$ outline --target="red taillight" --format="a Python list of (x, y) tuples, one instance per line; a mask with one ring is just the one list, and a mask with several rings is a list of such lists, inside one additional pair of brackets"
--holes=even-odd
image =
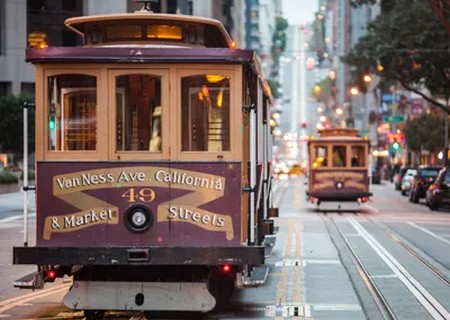
[(44, 282), (54, 282), (56, 278), (57, 275), (56, 270), (50, 269), (52, 270), (44, 271), (43, 276), (45, 277), (43, 278)]
[(229, 273), (231, 270), (231, 266), (229, 265), (223, 265), (222, 268), (222, 272), (225, 273)]
[(362, 203), (364, 203), (368, 201), (368, 197), (362, 197), (361, 200)]
[(47, 278), (50, 279), (55, 279), (56, 277), (56, 271), (54, 270), (49, 270), (47, 273)]

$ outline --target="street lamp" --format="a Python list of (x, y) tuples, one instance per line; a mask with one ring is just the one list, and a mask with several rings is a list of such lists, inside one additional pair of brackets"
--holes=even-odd
[(354, 86), (355, 87), (351, 87), (350, 92), (352, 95), (357, 95), (359, 94), (359, 90), (358, 88)]
[(372, 81), (372, 77), (370, 75), (366, 74), (363, 76), (363, 81), (367, 83), (371, 82)]

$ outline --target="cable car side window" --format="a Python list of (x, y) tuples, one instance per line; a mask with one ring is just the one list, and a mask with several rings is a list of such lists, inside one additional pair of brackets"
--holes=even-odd
[(313, 164), (312, 163), (313, 168), (323, 167), (327, 167), (327, 156), (328, 158), (327, 146), (315, 146), (314, 149), (314, 154), (315, 156)]
[(340, 145), (334, 145), (332, 149), (332, 163), (333, 167), (345, 167), (346, 165), (346, 146)]
[(48, 149), (51, 151), (95, 151), (97, 148), (97, 80), (95, 76), (76, 74), (66, 74), (62, 75), (52, 76), (48, 78), (48, 114), (47, 118), (48, 124)]
[(161, 77), (152, 75), (142, 74), (130, 74), (116, 77), (116, 147), (116, 151), (142, 151), (161, 152), (162, 139), (161, 128), (161, 117), (162, 113), (161, 102)]
[(351, 149), (351, 157), (352, 155), (351, 162), (351, 166), (354, 167), (363, 167), (366, 165), (365, 162), (365, 148), (362, 146), (352, 146)]
[(215, 152), (230, 151), (230, 78), (219, 74), (203, 74), (183, 77), (181, 81), (182, 91), (181, 108), (182, 128), (181, 133), (182, 151), (200, 151)]

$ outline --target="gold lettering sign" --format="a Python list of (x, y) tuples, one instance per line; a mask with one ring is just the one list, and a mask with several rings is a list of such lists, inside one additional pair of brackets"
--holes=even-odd
[[(126, 167), (90, 170), (66, 174), (57, 175), (53, 177), (53, 195), (81, 210), (69, 215), (50, 216), (46, 218), (43, 234), (43, 238), (49, 240), (52, 233), (72, 231), (103, 223), (118, 224), (118, 208), (100, 199), (85, 193), (85, 191), (106, 188), (137, 187), (168, 187), (193, 191), (180, 197), (161, 203), (157, 208), (157, 222), (169, 221), (190, 223), (207, 230), (225, 233), (228, 240), (234, 239), (233, 225), (231, 216), (213, 213), (198, 207), (224, 196), (225, 177), (193, 171), (159, 167)], [(91, 219), (99, 213), (107, 214), (105, 219)]]
[(318, 191), (322, 189), (334, 187), (335, 183), (339, 181), (344, 182), (345, 187), (351, 187), (355, 188), (359, 190), (366, 191), (367, 185), (361, 182), (364, 178), (364, 174), (360, 172), (354, 172), (340, 171), (338, 172), (324, 172), (316, 173), (314, 177), (313, 191)]

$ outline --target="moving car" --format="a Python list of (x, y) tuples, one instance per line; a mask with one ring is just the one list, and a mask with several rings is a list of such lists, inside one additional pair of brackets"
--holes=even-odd
[(410, 167), (402, 166), (398, 172), (394, 174), (393, 179), (394, 184), (395, 186), (395, 190), (401, 190), (401, 182), (403, 177), (406, 173), (409, 168)]
[(426, 192), (426, 202), (430, 209), (431, 210), (436, 210), (442, 207), (450, 207), (450, 167), (444, 167), (439, 173), (435, 181), (429, 187)]
[(401, 194), (404, 195), (408, 194), (411, 188), (411, 186), (413, 179), (417, 172), (417, 169), (408, 169), (402, 179), (400, 185)]
[(425, 194), (430, 185), (434, 182), (440, 171), (443, 167), (438, 167), (423, 165), (418, 167), (417, 174), (415, 175), (411, 185), (411, 189), (409, 195), (409, 199), (411, 202), (418, 203), (421, 198), (425, 198)]

